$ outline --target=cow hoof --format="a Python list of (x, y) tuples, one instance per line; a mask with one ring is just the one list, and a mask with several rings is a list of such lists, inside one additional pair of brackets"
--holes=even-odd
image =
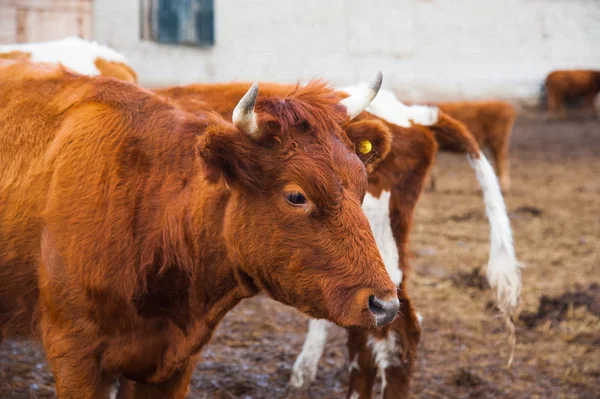
[(301, 373), (295, 372), (297, 373), (293, 373), (287, 386), (287, 389), (302, 392), (308, 391), (312, 383), (312, 379), (308, 378)]
[(317, 369), (317, 363), (308, 361), (312, 359), (303, 358), (295, 364), (290, 377), (288, 384), (288, 389), (297, 391), (298, 392), (307, 392), (315, 379), (316, 379)]
[(284, 394), (282, 398), (287, 399), (310, 399), (311, 397), (309, 390), (310, 388), (310, 384), (307, 385), (309, 386), (303, 385), (299, 387), (293, 386), (289, 382), (285, 390)]

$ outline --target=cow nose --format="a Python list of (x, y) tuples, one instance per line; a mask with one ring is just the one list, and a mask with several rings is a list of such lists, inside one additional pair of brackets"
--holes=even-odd
[(375, 318), (377, 326), (382, 326), (388, 324), (393, 321), (399, 311), (400, 305), (398, 298), (394, 296), (394, 298), (390, 300), (382, 300), (373, 295), (369, 296), (369, 309)]

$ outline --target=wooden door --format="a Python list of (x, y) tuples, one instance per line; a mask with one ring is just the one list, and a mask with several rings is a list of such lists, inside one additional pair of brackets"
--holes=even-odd
[(69, 36), (78, 36), (85, 39), (90, 39), (92, 35), (92, 0), (3, 0), (0, 5), (0, 43), (15, 43), (38, 42), (60, 39)]

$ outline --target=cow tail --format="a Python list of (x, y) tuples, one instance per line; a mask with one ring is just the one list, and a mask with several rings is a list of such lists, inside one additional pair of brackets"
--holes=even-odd
[(509, 341), (511, 352), (508, 362), (509, 366), (512, 362), (516, 339), (515, 327), (512, 318), (517, 308), (521, 289), (520, 266), (516, 258), (511, 228), (503, 196), (495, 173), (491, 165), (481, 151), (477, 142), (465, 125), (440, 111), (437, 124), (429, 126), (438, 140), (443, 140), (454, 151), (466, 153), (469, 163), (475, 171), (479, 183), (482, 190), (486, 213), (490, 227), (490, 251), (487, 269), (487, 278), (490, 285), (495, 290), (498, 307), (504, 316), (509, 335)]
[(428, 126), (433, 133), (441, 148), (443, 148), (449, 151), (461, 153), (469, 153), (475, 156), (480, 153), (479, 145), (467, 127), (461, 122), (451, 117), (446, 113), (439, 109), (437, 122), (429, 126)]
[(512, 318), (516, 311), (519, 301), (521, 286), (520, 265), (516, 258), (511, 228), (505, 204), (497, 178), (491, 165), (481, 151), (476, 158), (468, 153), (467, 157), (475, 172), (483, 193), (486, 212), (490, 226), (490, 252), (487, 269), (487, 278), (491, 287), (496, 290), (496, 295), (498, 306), (505, 318), (505, 323), (509, 332), (509, 340), (511, 351), (508, 362), (509, 367), (512, 362), (516, 340), (516, 332)]

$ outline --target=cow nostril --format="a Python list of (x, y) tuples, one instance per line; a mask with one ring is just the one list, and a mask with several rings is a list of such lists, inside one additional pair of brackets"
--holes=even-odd
[(400, 305), (399, 301), (397, 297), (395, 297), (391, 300), (382, 300), (373, 295), (369, 296), (369, 309), (375, 318), (377, 326), (382, 326), (388, 324), (393, 321), (399, 311)]
[(369, 298), (369, 308), (371, 311), (372, 312), (383, 312), (383, 307), (381, 306), (381, 302), (378, 298), (373, 295), (372, 294)]

